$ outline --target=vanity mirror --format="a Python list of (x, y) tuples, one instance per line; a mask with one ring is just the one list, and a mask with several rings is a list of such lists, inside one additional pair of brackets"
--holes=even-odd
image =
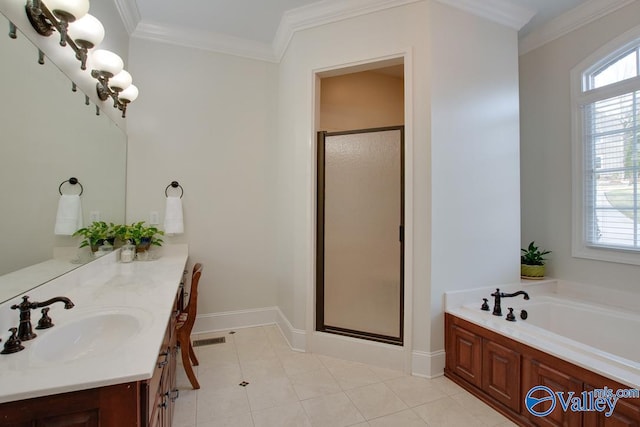
[(105, 114), (96, 115), (96, 105), (85, 106), (85, 95), (79, 90), (73, 93), (71, 81), (46, 57), (44, 65), (38, 64), (38, 50), (19, 29), (15, 40), (9, 37), (9, 20), (0, 19), (0, 26), (7, 31), (0, 32), (0, 55), (2, 62), (0, 117), (0, 181), (3, 193), (0, 211), (0, 302), (14, 297), (78, 266), (78, 246), (81, 238), (53, 235), (60, 190), (66, 194), (79, 194), (79, 185), (61, 184), (73, 177), (77, 178), (84, 188), (81, 198), (84, 226), (96, 219), (108, 222), (125, 223), (126, 134)]

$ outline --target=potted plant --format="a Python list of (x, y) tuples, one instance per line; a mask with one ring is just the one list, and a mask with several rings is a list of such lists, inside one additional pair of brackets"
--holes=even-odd
[(96, 252), (101, 245), (106, 241), (111, 245), (113, 245), (115, 240), (117, 228), (113, 223), (108, 224), (103, 221), (95, 221), (88, 226), (77, 230), (72, 236), (82, 236), (85, 238), (81, 241), (80, 248), (88, 246), (90, 247), (92, 252)]
[(521, 249), (522, 253), (521, 256), (521, 277), (528, 279), (536, 279), (538, 280), (543, 278), (545, 273), (545, 260), (544, 256), (552, 252), (550, 251), (542, 250), (535, 246), (535, 242), (533, 241), (529, 244), (527, 249)]
[(149, 249), (151, 245), (162, 246), (163, 240), (157, 236), (164, 235), (164, 232), (153, 226), (146, 226), (144, 220), (127, 226), (121, 226), (118, 233), (120, 238), (125, 242), (128, 240), (136, 246), (136, 252), (145, 252)]

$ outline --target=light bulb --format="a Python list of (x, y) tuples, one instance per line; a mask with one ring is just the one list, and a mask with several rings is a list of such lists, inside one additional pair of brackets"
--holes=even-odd
[(118, 98), (121, 101), (127, 103), (135, 101), (137, 99), (139, 92), (136, 86), (132, 84), (125, 89), (121, 92), (119, 93)]
[(62, 19), (68, 22), (73, 22), (76, 20), (81, 18), (88, 13), (89, 7), (89, 0), (43, 0), (43, 2), (50, 11), (60, 19)]
[(108, 84), (111, 89), (117, 92), (119, 92), (125, 89), (131, 85), (132, 81), (132, 76), (126, 70), (122, 70), (121, 72), (115, 75), (110, 79)]
[(87, 49), (91, 49), (100, 44), (103, 40), (105, 35), (105, 31), (103, 26), (99, 20), (90, 14), (86, 14), (85, 16), (70, 24), (68, 28), (68, 36), (78, 45)]
[(124, 64), (121, 58), (116, 54), (110, 51), (100, 49), (92, 52), (91, 59), (92, 69), (110, 78), (123, 71)]

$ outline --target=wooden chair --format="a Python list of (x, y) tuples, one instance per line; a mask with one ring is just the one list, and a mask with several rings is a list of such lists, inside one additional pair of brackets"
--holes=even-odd
[(199, 389), (200, 386), (192, 368), (192, 364), (197, 367), (199, 363), (192, 346), (191, 337), (192, 329), (196, 318), (197, 310), (198, 286), (203, 267), (201, 263), (196, 263), (193, 268), (189, 298), (187, 305), (178, 316), (176, 327), (176, 331), (177, 341), (180, 347), (183, 365), (188, 378), (194, 389)]

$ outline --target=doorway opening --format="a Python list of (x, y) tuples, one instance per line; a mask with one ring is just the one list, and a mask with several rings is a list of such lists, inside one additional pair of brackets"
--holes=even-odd
[(400, 345), (404, 342), (404, 75), (404, 64), (397, 63), (367, 70), (320, 77), (320, 129), (317, 140), (316, 268), (316, 330), (325, 332)]

